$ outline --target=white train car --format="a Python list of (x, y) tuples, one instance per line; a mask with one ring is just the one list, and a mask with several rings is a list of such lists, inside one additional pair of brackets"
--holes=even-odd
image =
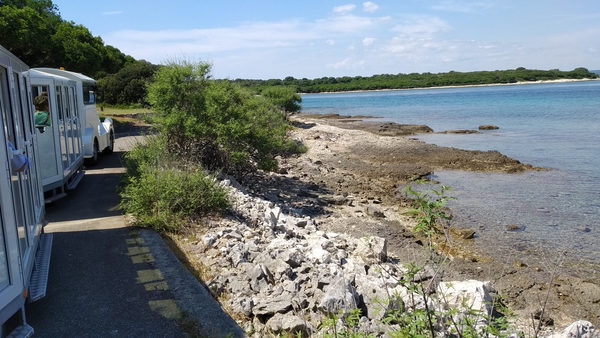
[(45, 297), (52, 241), (52, 235), (43, 233), (45, 209), (41, 175), (41, 165), (38, 146), (38, 136), (34, 127), (33, 102), (28, 67), (0, 45), (0, 163), (0, 239), (0, 337), (30, 337), (33, 333), (33, 328), (26, 323), (25, 306), (26, 301), (33, 301)]
[(84, 174), (83, 165), (92, 166), (97, 164), (100, 151), (107, 153), (113, 153), (115, 135), (112, 120), (108, 118), (101, 122), (95, 104), (95, 93), (96, 81), (85, 75), (60, 69), (46, 68), (35, 68), (28, 71), (31, 79), (31, 90), (34, 98), (46, 95), (49, 103), (48, 107), (50, 126), (38, 128), (37, 133), (42, 165), (42, 180), (47, 203), (51, 202), (66, 196), (66, 191), (75, 188)]

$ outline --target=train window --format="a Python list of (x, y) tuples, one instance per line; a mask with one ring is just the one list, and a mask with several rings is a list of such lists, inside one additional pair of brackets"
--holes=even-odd
[(10, 107), (11, 103), (9, 94), (8, 87), (7, 69), (3, 67), (0, 67), (0, 95), (2, 98), (2, 107), (1, 105), (2, 110), (1, 112), (3, 120), (6, 121), (4, 125), (6, 136), (9, 140), (14, 141), (11, 119), (9, 119), (8, 112), (11, 108)]
[(91, 84), (88, 84), (84, 83), (83, 86), (83, 96), (84, 104), (88, 105), (89, 104), (95, 104), (95, 86)]
[(68, 92), (68, 87), (64, 86), (66, 87), (63, 87), (64, 91), (63, 90), (65, 105), (64, 107), (66, 116), (69, 119), (71, 116), (71, 106), (69, 97)]
[(58, 119), (62, 121), (63, 119), (63, 103), (61, 91), (61, 87), (56, 85), (57, 108), (58, 115)]

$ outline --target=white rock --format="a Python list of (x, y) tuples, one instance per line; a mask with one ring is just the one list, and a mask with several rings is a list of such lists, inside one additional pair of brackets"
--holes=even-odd
[(600, 338), (600, 331), (596, 330), (592, 323), (586, 321), (580, 320), (573, 323), (562, 331), (561, 333), (553, 334), (547, 338)]

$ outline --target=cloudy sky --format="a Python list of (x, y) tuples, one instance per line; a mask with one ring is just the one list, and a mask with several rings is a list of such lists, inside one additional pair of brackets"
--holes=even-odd
[(212, 62), (214, 78), (281, 79), (286, 77), (309, 78), (386, 74), (510, 69), (519, 67), (570, 70), (579, 67), (600, 70), (600, 6), (597, 0), (375, 0), (363, 2), (324, 0), (161, 0), (105, 0), (101, 1), (55, 0), (63, 19), (84, 25), (96, 36), (100, 36), (105, 42), (136, 58), (159, 64), (175, 59)]

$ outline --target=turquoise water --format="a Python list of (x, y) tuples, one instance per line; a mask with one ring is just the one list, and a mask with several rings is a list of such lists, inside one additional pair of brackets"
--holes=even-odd
[[(479, 174), (456, 171), (435, 172), (434, 178), (444, 184), (451, 186), (457, 199), (451, 203), (455, 225), (479, 229), (476, 244), (486, 252), (510, 260), (514, 258), (535, 266), (555, 260), (561, 252), (566, 253), (570, 266), (576, 266), (580, 273), (600, 273), (600, 81), (583, 82), (416, 90), (303, 95), (303, 112), (328, 114), (376, 116), (383, 120), (406, 124), (426, 124), (437, 132), (460, 129), (477, 129), (479, 125), (494, 124), (500, 129), (473, 134), (431, 134), (418, 136), (421, 140), (439, 145), (472, 150), (497, 150), (524, 163), (551, 169), (547, 172), (533, 172), (521, 174)], [(512, 224), (522, 226), (522, 231), (510, 232), (505, 229)]]

